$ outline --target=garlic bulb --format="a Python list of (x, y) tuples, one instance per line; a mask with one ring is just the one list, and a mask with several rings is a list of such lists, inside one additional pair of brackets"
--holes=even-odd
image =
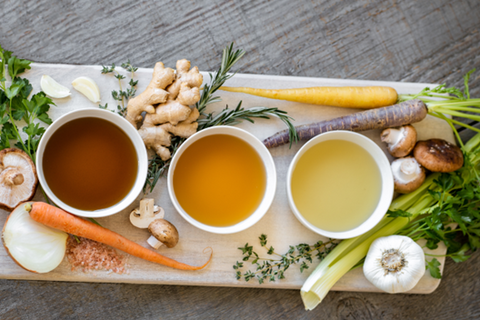
[(422, 248), (410, 238), (405, 236), (392, 235), (392, 236), (377, 238), (371, 245), (365, 260), (363, 268), (364, 274), (369, 281), (378, 288), (389, 293), (397, 293), (409, 291), (415, 286), (425, 273), (425, 257)]
[(4, 226), (2, 237), (7, 252), (14, 261), (23, 268), (31, 272), (42, 273), (48, 272), (53, 270), (62, 262), (66, 252), (66, 246), (68, 235), (64, 232), (53, 229), (35, 221), (31, 217), (25, 208), (26, 202), (16, 207), (9, 216)]
[(75, 89), (84, 95), (91, 101), (95, 103), (100, 102), (100, 93), (99, 89), (97, 85), (94, 81), (93, 79), (86, 77), (79, 77), (74, 80), (73, 79), (72, 85)]
[(55, 81), (54, 79), (47, 75), (43, 75), (40, 82), (41, 89), (50, 97), (53, 98), (64, 98), (70, 95), (70, 90), (64, 86)]

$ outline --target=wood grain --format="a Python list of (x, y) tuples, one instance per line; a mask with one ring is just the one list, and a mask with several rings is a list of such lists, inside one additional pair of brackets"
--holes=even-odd
[[(0, 44), (20, 56), (40, 62), (87, 64), (118, 63), (130, 58), (137, 66), (150, 67), (159, 59), (171, 66), (178, 57), (187, 57), (204, 70), (213, 70), (218, 67), (221, 48), (232, 40), (248, 53), (239, 63), (238, 70), (247, 73), (440, 83), (445, 82), (449, 85), (462, 85), (461, 75), (474, 67), (480, 70), (480, 6), (477, 0), (395, 1), (368, 0), (292, 1), (162, 1), (155, 2), (74, 0), (58, 1), (5, 0), (0, 2)], [(469, 261), (459, 264), (448, 261), (442, 285), (432, 294), (426, 296), (347, 293), (332, 292), (318, 308), (308, 313), (304, 311), (297, 290), (207, 288), (170, 286), (33, 282), (0, 280), (0, 319), (35, 319), (174, 318), (222, 319), (226, 318), (285, 319), (296, 318), (359, 319), (471, 319), (480, 317), (480, 308), (477, 302), (480, 284), (479, 256), (476, 252)], [(471, 84), (473, 96), (480, 96), (480, 78), (477, 72)]]

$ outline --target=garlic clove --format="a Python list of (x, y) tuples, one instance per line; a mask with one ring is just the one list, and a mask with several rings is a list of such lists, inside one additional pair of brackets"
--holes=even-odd
[(97, 103), (101, 101), (100, 98), (100, 91), (97, 85), (94, 81), (93, 79), (86, 77), (80, 77), (73, 80), (72, 85), (75, 89), (84, 95), (92, 102)]
[(66, 87), (60, 84), (51, 77), (47, 75), (43, 75), (41, 79), (40, 84), (42, 91), (48, 96), (52, 98), (63, 98), (67, 97), (71, 95), (70, 90)]

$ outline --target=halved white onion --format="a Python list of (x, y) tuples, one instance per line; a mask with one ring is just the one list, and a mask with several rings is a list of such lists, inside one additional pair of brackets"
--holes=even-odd
[(68, 235), (64, 232), (48, 227), (31, 219), (29, 214), (25, 209), (25, 203), (22, 203), (13, 210), (9, 216), (3, 228), (3, 243), (8, 253), (15, 262), (23, 268), (29, 271), (39, 273), (44, 273), (52, 271), (62, 262), (66, 252), (66, 247)]
[(69, 89), (55, 81), (54, 79), (47, 75), (43, 75), (41, 79), (40, 84), (42, 91), (49, 96), (53, 98), (64, 98), (70, 95), (71, 94)]
[(95, 103), (101, 102), (100, 101), (100, 92), (98, 87), (94, 80), (90, 78), (86, 77), (78, 77), (72, 82), (72, 86), (78, 91), (82, 93), (84, 95), (91, 101)]

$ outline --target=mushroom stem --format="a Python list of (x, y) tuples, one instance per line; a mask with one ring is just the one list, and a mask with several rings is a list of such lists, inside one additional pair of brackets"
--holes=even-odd
[(405, 129), (402, 127), (399, 129), (391, 128), (384, 130), (381, 136), (381, 141), (386, 143), (390, 145), (395, 145), (404, 137), (404, 133)]
[(400, 167), (400, 171), (403, 179), (405, 180), (409, 180), (415, 176), (417, 175), (418, 168), (418, 164), (417, 163), (413, 158), (408, 158), (410, 159), (405, 159), (402, 163)]
[(157, 249), (161, 246), (163, 245), (163, 243), (157, 240), (154, 236), (151, 236), (147, 239), (147, 243), (154, 248)]
[(21, 185), (24, 181), (24, 175), (16, 170), (11, 170), (11, 172), (7, 173), (5, 177), (5, 183), (10, 186), (17, 185)]

